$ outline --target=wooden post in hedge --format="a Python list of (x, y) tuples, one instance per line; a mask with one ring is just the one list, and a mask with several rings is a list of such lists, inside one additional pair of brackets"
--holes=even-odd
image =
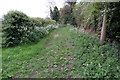
[(106, 2), (104, 3), (103, 3), (105, 7), (103, 15), (103, 20), (101, 33), (100, 40), (101, 43), (104, 43), (106, 39), (106, 31), (107, 25), (106, 27), (107, 17), (107, 9), (108, 11), (107, 7), (108, 3)]
[(100, 42), (103, 43), (105, 42), (106, 36), (106, 26), (107, 28), (106, 24), (107, 18), (106, 12), (103, 17), (103, 20), (101, 33)]

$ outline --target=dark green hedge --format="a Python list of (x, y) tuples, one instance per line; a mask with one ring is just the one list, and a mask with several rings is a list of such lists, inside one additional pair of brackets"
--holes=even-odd
[(30, 18), (31, 24), (34, 26), (45, 27), (50, 24), (56, 23), (56, 21), (54, 20), (45, 19), (39, 18)]
[(5, 47), (16, 46), (22, 43), (29, 43), (38, 42), (40, 38), (46, 35), (46, 32), (43, 32), (43, 29), (41, 32), (40, 28), (38, 31), (36, 28), (37, 27), (44, 27), (50, 24), (55, 23), (55, 21), (51, 20), (44, 19), (38, 18), (31, 18), (29, 17), (25, 14), (21, 12), (17, 11), (9, 11), (5, 16), (4, 14), (3, 26), (3, 30), (2, 30), (4, 34), (3, 35), (3, 40), (2, 45), (3, 43), (2, 47)]
[(107, 25), (108, 23), (107, 30), (107, 37), (112, 41), (116, 41), (120, 42), (120, 15), (119, 17), (120, 13), (120, 1), (119, 3), (115, 2), (117, 3), (113, 2), (115, 3), (111, 3), (109, 7), (111, 10), (112, 8), (112, 11), (108, 13), (108, 18)]

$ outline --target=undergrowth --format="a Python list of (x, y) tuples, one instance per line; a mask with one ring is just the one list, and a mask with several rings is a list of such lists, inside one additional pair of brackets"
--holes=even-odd
[[(63, 27), (65, 28), (60, 28), (55, 30), (49, 34), (46, 38), (42, 39), (39, 43), (31, 45), (24, 45), (12, 48), (4, 48), (2, 54), (3, 59), (2, 63), (2, 77), (5, 78), (120, 78), (119, 73), (120, 73), (119, 64), (119, 53), (120, 53), (117, 46), (115, 45), (111, 45), (107, 43), (103, 45), (100, 44), (98, 39), (93, 36), (80, 32), (73, 28), (69, 27)], [(57, 37), (56, 38), (53, 36), (57, 35)]]

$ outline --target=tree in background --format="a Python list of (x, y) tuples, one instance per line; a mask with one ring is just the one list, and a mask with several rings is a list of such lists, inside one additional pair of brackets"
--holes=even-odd
[(60, 16), (61, 22), (65, 24), (70, 23), (71, 15), (70, 17), (71, 13), (71, 7), (67, 5), (64, 6), (64, 7), (60, 9)]
[(53, 12), (51, 8), (50, 9), (50, 13), (51, 19), (52, 19), (58, 22), (60, 17), (60, 14), (58, 9), (57, 6), (55, 6)]
[(53, 18), (53, 12), (51, 6), (50, 8), (50, 16), (52, 20)]
[(51, 20), (51, 10), (53, 10), (56, 5), (56, 4), (55, 0), (47, 0), (47, 6), (46, 4), (47, 10), (47, 14), (48, 12), (47, 17), (49, 17)]
[(116, 41), (120, 42), (120, 25), (119, 27), (120, 23), (120, 16), (119, 18), (120, 10), (120, 2), (92, 2), (94, 3), (88, 2), (81, 2), (77, 4), (76, 4), (74, 8), (73, 9), (73, 15), (70, 16), (75, 18), (74, 22), (75, 21), (78, 27), (84, 29), (88, 32), (96, 32), (99, 36), (100, 37), (101, 35), (100, 42), (104, 43), (102, 42), (108, 41), (113, 42), (111, 41)]
[(60, 10), (60, 16), (63, 23), (66, 24), (68, 23), (72, 25), (76, 25), (75, 17), (73, 15), (73, 10), (77, 0), (68, 0), (66, 1), (67, 5), (66, 5), (62, 8)]
[(77, 1), (78, 0), (67, 0), (66, 3), (68, 3), (70, 5), (71, 9), (71, 14), (73, 11), (73, 9)]
[(73, 10), (77, 1), (78, 0), (67, 0), (66, 3), (68, 3), (70, 7), (71, 11), (70, 18), (70, 24), (76, 26), (76, 22), (75, 17), (73, 14)]

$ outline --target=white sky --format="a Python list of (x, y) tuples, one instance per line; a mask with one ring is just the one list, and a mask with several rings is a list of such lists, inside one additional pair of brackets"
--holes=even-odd
[[(56, 5), (58, 8), (62, 8), (64, 4), (65, 0), (0, 0), (0, 18), (3, 18), (1, 17), (9, 11), (12, 10), (16, 10), (21, 11), (31, 17), (39, 17), (44, 18), (48, 16), (49, 14), (49, 8), (47, 7), (49, 3), (47, 2), (54, 1), (55, 1)], [(79, 2), (82, 0), (77, 0)]]
[[(16, 10), (21, 11), (31, 17), (38, 17), (45, 18), (48, 14), (49, 16), (49, 8), (46, 6), (48, 6), (48, 2), (52, 0), (0, 0), (0, 18), (3, 18), (1, 17), (9, 11), (12, 10)], [(54, 0), (58, 8), (61, 8), (63, 6), (64, 0)]]

